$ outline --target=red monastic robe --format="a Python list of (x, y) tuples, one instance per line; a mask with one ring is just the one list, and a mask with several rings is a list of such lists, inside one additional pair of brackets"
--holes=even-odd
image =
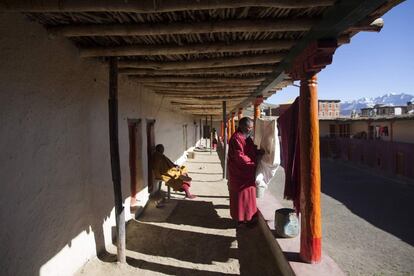
[(256, 195), (255, 176), (257, 156), (257, 148), (254, 144), (251, 138), (246, 138), (244, 134), (238, 130), (232, 136), (229, 141), (228, 162), (229, 189), (230, 201), (230, 211), (232, 219), (239, 221), (250, 221), (257, 211), (256, 200)]

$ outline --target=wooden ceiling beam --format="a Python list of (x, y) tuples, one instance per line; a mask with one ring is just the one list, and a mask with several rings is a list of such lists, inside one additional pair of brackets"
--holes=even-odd
[[(154, 91), (155, 94), (159, 95), (163, 95), (166, 97), (175, 97), (174, 99), (175, 101), (179, 100), (198, 99), (212, 100), (216, 100), (215, 97), (219, 97), (217, 99), (220, 97), (230, 97), (228, 98), (235, 97), (245, 97), (245, 98), (249, 97), (252, 93), (231, 93), (211, 94), (191, 94), (185, 93), (181, 94), (177, 94), (165, 92), (159, 91), (161, 92)], [(182, 97), (181, 99), (179, 98)]]
[(147, 61), (135, 61), (129, 60), (119, 61), (119, 68), (148, 68), (162, 70), (180, 70), (184, 69), (207, 68), (227, 67), (234, 66), (250, 65), (267, 64), (272, 64), (276, 63), (280, 61), (284, 58), (285, 54), (281, 53), (274, 54), (246, 55), (235, 57), (227, 57), (207, 59), (183, 61), (172, 61), (167, 62)]
[(68, 37), (93, 36), (155, 36), (160, 35), (183, 34), (217, 33), (220, 32), (276, 32), (299, 31), (306, 31), (310, 29), (316, 21), (309, 19), (301, 19), (277, 19), (267, 20), (261, 19), (253, 20), (245, 19), (201, 22), (183, 23), (167, 23), (145, 24), (100, 24), (78, 25), (66, 25), (48, 28), (49, 32), (55, 35), (62, 35)]
[(218, 106), (216, 107), (180, 107), (181, 110), (219, 110), (222, 108)]
[(211, 93), (212, 92), (206, 93), (173, 93), (166, 91), (155, 91), (156, 94), (174, 96), (178, 96), (201, 97), (207, 97), (205, 98), (211, 97), (224, 95), (225, 96), (248, 96), (252, 93), (250, 92), (235, 92), (231, 93), (229, 92)]
[[(226, 100), (226, 101), (230, 99), (235, 100), (242, 100), (248, 98), (245, 96), (234, 96), (222, 95), (218, 96), (214, 95), (210, 96), (204, 96), (184, 95), (179, 96), (175, 95), (163, 95), (167, 98), (178, 99), (191, 99), (204, 101), (211, 100), (219, 100), (223, 101)], [(158, 94), (160, 93), (155, 93)]]
[(347, 31), (356, 32), (364, 31), (369, 32), (380, 32), (384, 25), (384, 20), (381, 18), (377, 18), (377, 19), (368, 24), (359, 24), (348, 29)]
[(229, 87), (217, 88), (157, 88), (152, 90), (156, 91), (160, 91), (177, 92), (183, 93), (181, 92), (188, 92), (192, 93), (201, 92), (215, 92), (213, 93), (221, 92), (219, 93), (225, 92), (252, 91), (256, 89), (256, 87), (252, 87), (248, 88), (244, 87), (235, 87), (227, 86)]
[[(201, 99), (197, 99), (181, 98), (183, 99), (173, 98), (175, 99), (170, 99), (172, 103), (173, 102), (174, 102), (182, 104), (222, 104), (222, 99), (205, 99), (199, 100)], [(226, 100), (228, 105), (230, 105), (232, 106), (237, 104), (237, 98), (236, 100), (228, 99), (230, 100)]]
[(220, 116), (220, 112), (218, 111), (213, 112), (213, 111), (208, 112), (204, 112), (202, 111), (198, 112), (182, 110), (180, 111), (186, 113), (193, 115), (194, 116), (202, 116), (200, 117), (205, 118), (205, 116), (213, 116), (213, 119)]
[(205, 105), (201, 104), (194, 104), (190, 105), (175, 105), (175, 107), (182, 108), (189, 108), (198, 109), (209, 108), (222, 109), (222, 104), (217, 104), (209, 106), (206, 107)]
[(153, 83), (154, 82), (175, 82), (192, 83), (203, 82), (210, 81), (208, 82), (227, 83), (259, 83), (265, 79), (264, 77), (248, 78), (227, 78), (221, 77), (223, 78), (207, 77), (168, 77), (164, 76), (156, 77), (140, 77), (130, 76), (129, 78), (136, 81), (144, 83), (149, 82)]
[(218, 1), (204, 0), (192, 1), (194, 0), (171, 0), (167, 1), (159, 0), (122, 1), (116, 0), (107, 0), (103, 1), (97, 0), (72, 0), (68, 1), (56, 0), (0, 0), (0, 11), (5, 12), (124, 12), (147, 13), (173, 12), (178, 11), (217, 9), (251, 7), (265, 7), (282, 8), (286, 9), (291, 8), (308, 8), (326, 6), (330, 6), (334, 4), (335, 0), (294, 0), (222, 0)]
[(220, 107), (220, 104), (218, 103), (209, 104), (207, 103), (201, 104), (203, 103), (183, 103), (171, 102), (172, 105), (177, 106), (194, 107)]
[(273, 72), (274, 66), (270, 65), (254, 65), (252, 66), (237, 66), (233, 67), (211, 68), (198, 69), (176, 70), (159, 70), (149, 69), (127, 68), (123, 68), (119, 69), (119, 74), (134, 75), (156, 76), (157, 75), (184, 75), (207, 74), (239, 74), (264, 73), (268, 73)]
[(80, 49), (80, 56), (85, 58), (89, 57), (130, 56), (147, 56), (170, 55), (210, 53), (226, 53), (235, 52), (258, 51), (266, 50), (273, 51), (287, 50), (294, 46), (295, 42), (294, 40), (253, 40), (249, 41), (233, 41), (230, 43), (223, 42), (205, 43), (194, 44), (174, 45), (151, 45), (145, 44), (124, 46), (112, 47), (104, 47), (84, 48)]
[[(150, 89), (167, 88), (186, 88), (190, 89), (207, 88), (213, 88), (217, 89), (222, 88), (226, 88), (230, 87), (226, 84), (222, 83), (200, 82), (196, 83), (181, 83), (169, 82), (157, 83), (149, 82), (144, 84), (145, 87)], [(237, 87), (242, 89), (243, 88), (252, 88), (257, 87), (257, 84), (253, 83), (239, 83), (241, 84), (237, 84)]]

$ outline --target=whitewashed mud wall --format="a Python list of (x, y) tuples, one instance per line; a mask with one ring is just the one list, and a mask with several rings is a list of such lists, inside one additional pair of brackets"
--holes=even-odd
[[(107, 99), (108, 91), (108, 67), (94, 60), (86, 60), (79, 58), (77, 49), (64, 38), (50, 39), (43, 27), (29, 21), (19, 14), (0, 14), (0, 178), (1, 182), (0, 205), (0, 275), (70, 275), (111, 241), (112, 228), (114, 224), (113, 207), (113, 191), (110, 170)], [(183, 155), (182, 125), (188, 124), (189, 147), (194, 143), (194, 118), (170, 110), (165, 100), (122, 77), (119, 82), (119, 131), (123, 197), (129, 211), (129, 148), (127, 119), (156, 119), (155, 130), (156, 142), (165, 144), (167, 154), (174, 160)], [(139, 204), (145, 204), (148, 192), (144, 190), (139, 193)], [(143, 149), (143, 163), (146, 163), (146, 148)], [(147, 168), (143, 168), (145, 176)]]

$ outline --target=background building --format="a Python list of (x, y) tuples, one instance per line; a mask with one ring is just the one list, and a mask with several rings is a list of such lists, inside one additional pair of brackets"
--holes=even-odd
[(405, 106), (398, 105), (394, 106), (395, 105), (389, 105), (377, 104), (372, 107), (362, 108), (361, 111), (361, 116), (364, 117), (386, 116), (398, 116), (409, 113), (412, 113), (413, 108), (413, 104), (411, 102), (407, 102), (407, 105)]
[(318, 100), (318, 104), (319, 116), (320, 119), (327, 118), (335, 118), (340, 116), (340, 100)]
[(414, 131), (414, 116), (406, 114), (398, 116), (386, 116), (350, 118), (341, 118), (320, 120), (321, 156), (326, 157), (338, 158), (349, 161), (366, 165), (377, 168), (384, 172), (394, 175), (399, 175), (407, 177), (414, 178)]

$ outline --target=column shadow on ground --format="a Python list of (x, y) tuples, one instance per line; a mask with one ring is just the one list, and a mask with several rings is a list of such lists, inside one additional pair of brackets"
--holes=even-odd
[[(155, 257), (149, 261), (129, 256), (127, 258), (127, 264), (145, 270), (174, 275), (205, 275), (209, 276), (232, 275), (239, 270), (240, 275), (282, 275), (275, 263), (269, 248), (258, 226), (251, 228), (236, 228), (236, 237), (204, 233), (195, 231), (179, 230), (158, 225), (150, 224), (151, 219), (150, 215), (141, 222), (132, 220), (127, 223), (126, 232), (127, 243), (126, 248), (131, 251)], [(198, 201), (186, 201), (178, 200), (177, 206), (165, 222), (180, 225), (180, 224), (208, 228), (222, 229), (233, 228), (234, 224), (232, 220), (226, 218), (222, 218), (217, 215), (216, 209), (229, 208), (224, 204), (214, 205), (210, 202)], [(218, 262), (225, 263), (231, 259), (238, 259), (232, 272), (216, 272), (197, 269), (197, 265), (209, 265)], [(174, 259), (191, 263), (188, 267), (173, 264), (157, 263), (157, 257)], [(116, 256), (108, 255), (106, 259), (102, 256), (101, 259), (110, 262), (116, 261)], [(237, 239), (237, 249), (233, 244)]]
[(322, 192), (327, 195), (341, 202), (356, 215), (364, 219), (373, 225), (391, 234), (414, 246), (414, 221), (412, 217), (414, 192), (414, 186), (408, 185), (387, 179), (383, 177), (374, 175), (368, 171), (345, 165), (341, 162), (326, 160), (321, 160)]
[(162, 264), (140, 260), (132, 258), (127, 258), (127, 263), (132, 266), (141, 268), (142, 269), (172, 275), (205, 276), (219, 276), (236, 275), (234, 274), (230, 274), (226, 273), (201, 270), (180, 267)]
[[(195, 194), (197, 197), (202, 198), (227, 198), (228, 200), (229, 196), (223, 196), (207, 195), (203, 195)], [(172, 192), (171, 191), (171, 195), (180, 195), (184, 196), (184, 193)]]
[[(218, 215), (215, 205), (211, 202), (195, 200), (178, 200), (178, 204), (173, 211), (166, 221), (166, 222), (174, 224), (178, 224), (194, 226), (213, 229), (229, 229), (234, 228), (234, 223), (231, 219), (227, 218), (223, 218)], [(146, 222), (155, 222), (157, 221), (152, 221), (151, 217), (145, 217), (140, 220)], [(217, 208), (223, 209), (224, 205)], [(175, 201), (172, 198), (171, 201)]]
[[(195, 269), (176, 266), (147, 261), (135, 258), (129, 257), (127, 256), (126, 260), (128, 265), (145, 270), (148, 270), (165, 274), (172, 275), (205, 276), (222, 276), (235, 275), (226, 273), (210, 271)], [(105, 254), (101, 254), (99, 258), (101, 261), (113, 263), (117, 263), (117, 256), (106, 252)]]
[(197, 232), (180, 230), (163, 227), (157, 225), (141, 223), (136, 221), (129, 221), (127, 229), (127, 241), (126, 249), (133, 251), (154, 256), (171, 258), (196, 264), (213, 264), (213, 262), (227, 262), (231, 254), (231, 244), (236, 238), (225, 236), (201, 233)]

